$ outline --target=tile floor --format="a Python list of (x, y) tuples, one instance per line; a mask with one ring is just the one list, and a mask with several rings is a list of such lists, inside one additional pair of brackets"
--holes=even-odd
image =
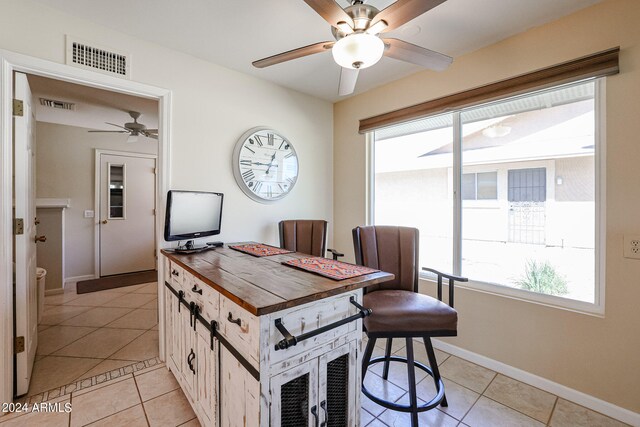
[[(47, 297), (47, 306), (39, 334), (40, 343), (30, 395), (91, 377), (110, 371), (119, 373), (106, 381), (77, 390), (48, 401), (63, 407), (65, 403), (70, 403), (73, 411), (14, 413), (0, 418), (0, 427), (19, 426), (199, 426), (198, 422), (179, 386), (164, 364), (157, 362), (158, 343), (157, 338), (156, 288), (154, 283), (82, 295), (73, 292)], [(420, 426), (553, 426), (624, 426), (624, 424), (546, 392), (446, 353), (436, 350), (436, 356), (445, 385), (449, 406), (419, 414)], [(406, 366), (392, 362), (387, 383), (381, 379), (382, 363), (370, 368), (366, 378), (367, 387), (376, 394), (400, 403), (407, 403)], [(409, 426), (409, 417), (405, 414), (383, 409), (362, 395), (361, 426), (374, 427)], [(435, 392), (433, 381), (418, 369), (418, 395), (429, 399)], [(414, 345), (415, 358), (425, 363), (427, 359), (424, 346)], [(394, 354), (405, 355), (404, 345), (398, 339), (393, 346)], [(384, 340), (376, 343), (374, 355), (383, 355)]]
[(149, 283), (78, 295), (73, 287), (67, 289), (64, 293), (45, 297), (45, 308), (39, 327), (36, 359), (28, 395), (33, 396), (84, 379), (158, 356), (158, 336), (157, 283)]
[[(437, 360), (444, 383), (449, 406), (421, 413), (419, 419), (421, 426), (468, 426), (472, 427), (529, 426), (575, 427), (580, 426), (624, 426), (627, 425), (565, 400), (554, 395), (449, 354), (435, 350)], [(376, 364), (369, 369), (365, 381), (367, 388), (375, 394), (402, 404), (408, 404), (406, 365), (392, 362), (387, 383), (382, 380), (382, 364)], [(361, 426), (374, 427), (397, 427), (410, 425), (410, 417), (406, 414), (387, 410), (362, 395)], [(418, 397), (424, 396), (426, 401), (435, 395), (435, 387), (432, 379), (417, 369), (416, 374), (418, 382), (417, 389)], [(416, 359), (428, 365), (426, 352), (422, 344), (415, 341), (414, 352)], [(395, 354), (405, 356), (404, 341), (395, 339), (393, 349)], [(384, 355), (385, 340), (379, 340), (376, 344), (374, 356)]]
[[(91, 387), (86, 388), (49, 401), (48, 404), (58, 404), (52, 412), (12, 413), (0, 418), (0, 426), (5, 427), (41, 426), (58, 427), (102, 426), (106, 427), (123, 426), (199, 426), (195, 415), (173, 376), (166, 368), (164, 364), (158, 364), (149, 368), (143, 369)], [(64, 404), (70, 404), (71, 411), (64, 411)]]

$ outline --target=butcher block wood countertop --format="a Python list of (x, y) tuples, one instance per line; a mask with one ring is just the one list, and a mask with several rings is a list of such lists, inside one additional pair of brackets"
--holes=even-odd
[(163, 254), (186, 270), (254, 315), (258, 316), (271, 313), (328, 297), (394, 279), (394, 275), (386, 272), (378, 272), (343, 280), (335, 280), (280, 264), (295, 258), (307, 258), (311, 255), (294, 253), (261, 257), (256, 257), (228, 248), (222, 247), (197, 253), (183, 254), (162, 250)]

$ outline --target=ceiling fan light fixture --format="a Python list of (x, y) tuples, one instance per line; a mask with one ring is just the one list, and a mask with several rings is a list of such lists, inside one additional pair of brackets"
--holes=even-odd
[(332, 48), (332, 52), (335, 62), (344, 68), (359, 69), (363, 69), (372, 66), (380, 60), (384, 52), (384, 42), (378, 37), (372, 34), (359, 32), (352, 34), (346, 36), (337, 41)]

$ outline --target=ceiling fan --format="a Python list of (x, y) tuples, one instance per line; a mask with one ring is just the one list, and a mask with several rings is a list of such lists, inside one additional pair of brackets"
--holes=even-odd
[(389, 38), (381, 36), (385, 32), (396, 29), (409, 21), (441, 4), (447, 0), (397, 0), (382, 11), (360, 0), (351, 0), (351, 5), (343, 9), (333, 0), (303, 0), (332, 26), (331, 31), (336, 40), (317, 43), (261, 59), (251, 63), (258, 69), (306, 56), (326, 51), (331, 49), (336, 63), (342, 67), (338, 92), (341, 97), (353, 93), (360, 70), (371, 66), (378, 62), (383, 55), (439, 71), (446, 69), (454, 60), (450, 57), (395, 38)]
[(126, 123), (123, 126), (107, 122), (104, 123), (123, 129), (124, 130), (90, 130), (87, 132), (102, 133), (129, 133), (129, 137), (126, 142), (137, 142), (137, 137), (140, 135), (154, 139), (158, 139), (158, 129), (147, 129), (145, 125), (137, 121), (141, 114), (141, 113), (134, 111), (128, 111), (129, 114), (134, 121)]

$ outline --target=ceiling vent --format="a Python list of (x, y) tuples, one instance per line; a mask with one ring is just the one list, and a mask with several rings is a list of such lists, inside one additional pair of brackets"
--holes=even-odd
[(67, 35), (66, 40), (66, 63), (80, 68), (88, 69), (119, 77), (130, 78), (130, 55), (125, 53), (115, 51), (111, 49)]
[(43, 98), (39, 98), (41, 105), (50, 108), (58, 109), (75, 111), (75, 104), (70, 102), (56, 100)]

